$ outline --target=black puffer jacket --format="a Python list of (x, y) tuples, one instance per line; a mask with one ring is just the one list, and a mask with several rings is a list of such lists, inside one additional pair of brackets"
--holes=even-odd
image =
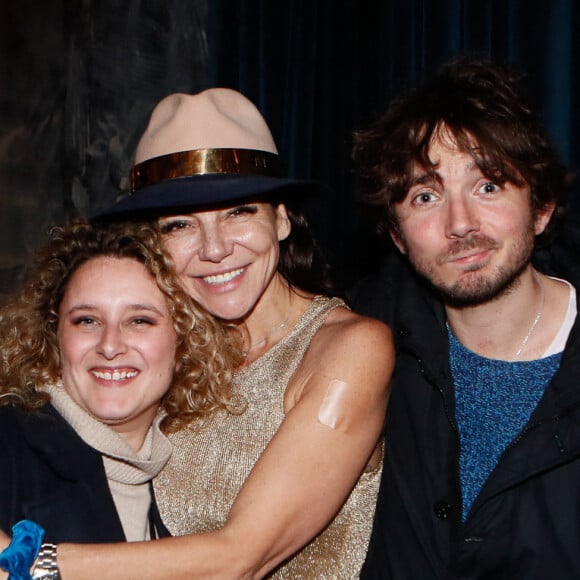
[[(391, 255), (379, 276), (358, 288), (353, 301), (356, 311), (382, 319), (393, 327), (397, 349), (397, 360), (386, 426), (386, 456), (371, 545), (361, 578), (399, 580), (461, 579), (576, 580), (580, 577), (580, 322), (576, 320), (559, 368), (524, 430), (506, 450), (478, 496), (465, 523), (460, 523), (462, 511), (458, 461), (459, 445), (443, 308), (399, 256)], [(547, 273), (567, 279), (580, 291), (579, 229), (573, 231), (572, 241), (537, 256), (537, 266)]]

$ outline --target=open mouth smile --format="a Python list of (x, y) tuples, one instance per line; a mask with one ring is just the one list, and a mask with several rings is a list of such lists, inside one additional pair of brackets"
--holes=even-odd
[(136, 371), (117, 371), (119, 370), (111, 371), (98, 371), (94, 370), (90, 372), (97, 378), (103, 380), (117, 381), (122, 380), (130, 379), (135, 377), (139, 373)]
[(223, 284), (228, 282), (236, 278), (244, 272), (244, 268), (239, 268), (228, 272), (221, 274), (206, 276), (202, 278), (205, 283), (213, 285)]

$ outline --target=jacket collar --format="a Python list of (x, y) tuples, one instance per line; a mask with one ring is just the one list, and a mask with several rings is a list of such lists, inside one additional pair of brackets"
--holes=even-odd
[(48, 463), (60, 477), (72, 481), (78, 480), (102, 467), (102, 461), (99, 453), (83, 441), (53, 407), (49, 404), (37, 410), (25, 414), (22, 420), (23, 435), (31, 448), (35, 449), (39, 455), (45, 458)]

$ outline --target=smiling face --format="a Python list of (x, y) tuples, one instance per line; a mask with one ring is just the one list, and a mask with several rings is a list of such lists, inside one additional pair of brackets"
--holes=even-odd
[(169, 388), (173, 377), (176, 337), (171, 316), (165, 298), (152, 277), (141, 263), (129, 258), (96, 257), (89, 260), (78, 268), (69, 281), (59, 308), (58, 337), (64, 387), (73, 400), (90, 415), (117, 431), (135, 448), (139, 448), (156, 413), (160, 400)]
[(393, 240), (402, 253), (407, 255), (417, 272), (430, 281), (441, 293), (445, 302), (458, 305), (474, 305), (484, 303), (505, 291), (530, 264), (535, 236), (543, 231), (552, 213), (552, 207), (534, 217), (529, 189), (506, 182), (500, 186), (482, 174), (470, 154), (458, 149), (448, 135), (440, 133), (429, 150), (429, 157), (435, 167), (436, 178), (416, 166), (413, 181), (406, 197), (394, 207), (399, 231), (391, 233)]
[(161, 218), (159, 222), (164, 245), (173, 259), (177, 273), (189, 294), (214, 315), (222, 319), (234, 321), (242, 319), (253, 309), (256, 304), (278, 281), (279, 241), (286, 238), (290, 231), (290, 224), (284, 205), (275, 207), (267, 203), (253, 202), (248, 204)]

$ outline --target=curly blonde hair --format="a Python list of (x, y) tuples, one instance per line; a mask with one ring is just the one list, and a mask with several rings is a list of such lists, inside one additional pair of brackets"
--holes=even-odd
[(236, 412), (236, 407), (231, 401), (232, 372), (242, 359), (239, 335), (211, 316), (184, 291), (174, 273), (170, 258), (164, 253), (154, 224), (148, 222), (98, 225), (75, 221), (51, 231), (48, 243), (36, 253), (30, 274), (21, 289), (0, 311), (0, 404), (12, 404), (28, 409), (37, 408), (51, 401), (43, 387), (60, 381), (61, 368), (57, 334), (59, 307), (72, 274), (84, 263), (101, 256), (133, 259), (142, 264), (153, 277), (166, 299), (177, 337), (176, 360), (172, 384), (159, 405), (165, 416), (161, 425), (165, 432), (177, 431), (189, 424), (192, 420), (218, 408)]

